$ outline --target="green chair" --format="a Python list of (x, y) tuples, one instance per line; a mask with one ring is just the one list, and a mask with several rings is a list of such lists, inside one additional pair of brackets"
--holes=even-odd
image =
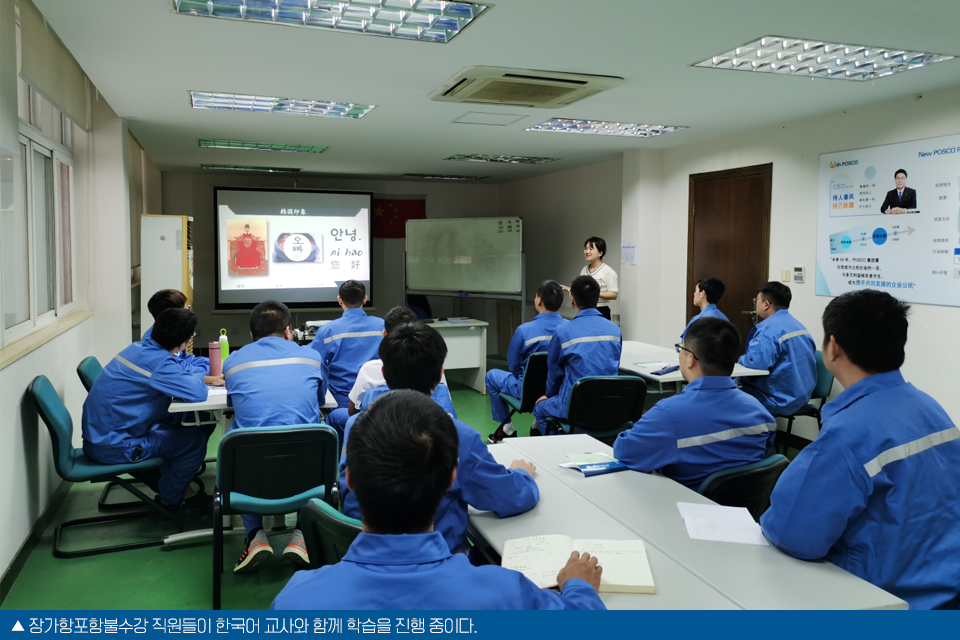
[(819, 432), (822, 426), (821, 413), (823, 406), (831, 392), (834, 380), (834, 376), (827, 370), (824, 364), (821, 351), (816, 351), (815, 355), (817, 370), (817, 382), (810, 401), (819, 400), (819, 406), (815, 406), (808, 403), (803, 406), (793, 414), (787, 417), (787, 426), (780, 453), (785, 453), (790, 443), (794, 419), (798, 417), (812, 417), (816, 419)]
[(527, 358), (521, 383), (521, 397), (517, 398), (504, 392), (499, 393), (500, 398), (504, 400), (510, 408), (510, 412), (504, 421), (500, 423), (494, 433), (496, 434), (504, 425), (511, 421), (514, 414), (519, 413), (531, 413), (538, 399), (544, 395), (546, 388), (548, 372), (548, 354), (544, 352), (535, 352)]
[(54, 463), (57, 474), (66, 482), (106, 482), (120, 486), (138, 498), (141, 503), (128, 503), (137, 506), (146, 505), (149, 509), (73, 520), (61, 523), (55, 528), (53, 553), (56, 558), (73, 558), (162, 545), (162, 538), (74, 551), (63, 551), (60, 547), (63, 535), (68, 528), (116, 522), (145, 516), (152, 510), (177, 527), (178, 532), (183, 531), (183, 524), (178, 518), (135, 487), (132, 483), (120, 476), (140, 471), (159, 468), (164, 462), (161, 457), (134, 463), (114, 465), (99, 464), (86, 457), (81, 449), (73, 449), (73, 424), (69, 412), (46, 376), (39, 375), (28, 386), (28, 395), (32, 398), (40, 417), (47, 427), (51, 439)]
[(77, 368), (77, 373), (83, 385), (89, 394), (94, 384), (104, 370), (95, 356), (89, 356), (80, 363)]
[(346, 553), (353, 541), (362, 532), (362, 522), (345, 515), (334, 507), (320, 500), (312, 499), (301, 511), (301, 528), (307, 548), (311, 569), (339, 562)]
[(770, 497), (778, 479), (789, 463), (788, 459), (780, 454), (774, 454), (764, 460), (715, 472), (703, 480), (698, 490), (700, 494), (724, 506), (746, 507), (757, 522), (770, 505)]
[(221, 609), (221, 575), (223, 571), (223, 516), (235, 514), (277, 515), (297, 512), (315, 498), (336, 505), (339, 499), (339, 492), (336, 484), (339, 470), (339, 443), (335, 429), (325, 425), (310, 424), (279, 427), (258, 427), (235, 429), (225, 435), (219, 445), (216, 484), (213, 503), (213, 609)]
[(548, 433), (586, 433), (608, 444), (612, 443), (620, 433), (631, 428), (641, 418), (647, 391), (647, 384), (642, 378), (631, 376), (600, 376), (580, 378), (573, 386), (568, 404), (568, 416), (564, 419), (555, 418), (548, 421)]

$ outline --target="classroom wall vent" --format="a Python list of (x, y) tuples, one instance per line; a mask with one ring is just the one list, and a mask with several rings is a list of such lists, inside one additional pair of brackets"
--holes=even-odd
[(624, 83), (623, 79), (618, 77), (577, 74), (560, 72), (529, 70), (499, 67), (471, 66), (458, 73), (431, 94), (430, 98), (435, 101), (537, 108), (551, 108), (565, 106)]

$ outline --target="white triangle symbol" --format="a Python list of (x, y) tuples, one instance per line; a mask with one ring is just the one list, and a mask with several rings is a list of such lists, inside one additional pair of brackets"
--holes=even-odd
[(24, 631), (24, 629), (19, 621), (17, 621), (14, 626), (12, 630), (13, 631)]

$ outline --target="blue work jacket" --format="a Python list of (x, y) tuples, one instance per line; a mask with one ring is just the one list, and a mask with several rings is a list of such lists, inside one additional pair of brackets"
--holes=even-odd
[(562, 417), (566, 416), (566, 406), (574, 384), (582, 377), (613, 376), (618, 375), (622, 346), (621, 328), (605, 318), (595, 308), (580, 310), (573, 319), (557, 327), (555, 335), (548, 346), (548, 380), (545, 394), (549, 399), (559, 395), (563, 404)]
[(278, 337), (263, 337), (231, 354), (224, 363), (224, 375), (228, 397), (235, 410), (235, 419), (232, 428), (279, 426), (320, 423), (320, 404), (319, 395), (322, 377), (320, 356), (312, 349)]
[[(176, 357), (179, 365), (186, 373), (201, 374), (205, 376), (209, 375), (209, 359), (206, 357), (201, 357), (186, 353), (186, 351), (182, 351)], [(152, 333), (153, 325), (143, 335), (144, 340), (152, 337)]]
[(202, 377), (184, 372), (173, 355), (148, 337), (141, 342), (134, 342), (108, 363), (94, 384), (83, 405), (82, 420), (82, 436), (86, 445), (111, 447), (124, 446), (127, 442), (141, 439), (150, 430), (161, 427), (173, 427), (177, 422), (177, 415), (167, 413), (172, 397), (191, 402), (201, 402), (207, 399), (208, 391)]
[[(444, 409), (444, 411), (454, 419), (458, 418), (457, 412), (453, 404), (448, 385), (442, 384), (438, 384), (432, 395), (432, 399)], [(382, 385), (366, 391), (361, 399), (361, 404), (358, 408), (358, 413), (368, 407), (380, 396), (390, 391), (389, 385)], [(355, 414), (351, 418), (352, 421), (359, 414)]]
[(764, 535), (785, 553), (804, 559), (824, 559), (907, 601), (913, 609), (930, 609), (944, 605), (960, 595), (960, 431), (936, 401), (904, 380), (899, 370), (869, 376), (846, 389), (822, 409), (823, 427), (817, 438), (803, 450), (782, 474), (771, 496), (771, 506), (760, 519)]
[(383, 319), (368, 315), (361, 307), (344, 310), (342, 317), (319, 328), (316, 336), (310, 346), (320, 354), (323, 364), (324, 392), (328, 386), (340, 405), (345, 407), (349, 401), (348, 395), (353, 386), (360, 368), (365, 363), (378, 357), (378, 350), (383, 337), (384, 325)]
[(297, 572), (271, 604), (270, 610), (374, 610), (378, 611), (443, 610), (521, 610), (606, 609), (598, 595), (588, 583), (580, 579), (566, 581), (562, 595), (550, 590), (542, 590), (520, 573), (494, 565), (475, 567), (465, 555), (452, 553), (438, 531), (420, 534), (384, 535), (360, 533), (339, 563)]
[(715, 304), (708, 304), (703, 310), (689, 321), (680, 337), (681, 343), (685, 338), (685, 336), (691, 325), (698, 320), (702, 318), (711, 318), (713, 317), (720, 318), (724, 320), (728, 320), (727, 316), (720, 311)]
[(545, 312), (539, 314), (532, 320), (519, 326), (511, 339), (508, 352), (508, 366), (510, 373), (518, 379), (522, 379), (527, 360), (531, 354), (546, 351), (558, 327), (568, 322), (557, 312)]
[(704, 479), (714, 472), (763, 460), (775, 437), (777, 426), (774, 418), (756, 399), (737, 389), (734, 381), (728, 377), (710, 376), (693, 380), (680, 394), (660, 400), (629, 430), (619, 434), (614, 443), (614, 457), (632, 469), (648, 473), (656, 470), (696, 491)]
[(743, 390), (757, 398), (775, 416), (789, 416), (809, 402), (817, 382), (816, 345), (808, 330), (785, 309), (780, 309), (750, 330), (745, 354), (739, 358), (739, 364), (749, 368), (769, 371), (769, 376), (741, 377), (739, 381)]

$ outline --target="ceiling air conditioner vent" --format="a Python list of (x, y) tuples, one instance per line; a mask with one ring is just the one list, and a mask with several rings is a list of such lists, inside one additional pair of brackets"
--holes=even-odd
[(430, 95), (431, 99), (437, 101), (539, 108), (552, 108), (566, 106), (587, 97), (622, 84), (623, 78), (615, 77), (494, 67), (474, 66), (462, 70)]

